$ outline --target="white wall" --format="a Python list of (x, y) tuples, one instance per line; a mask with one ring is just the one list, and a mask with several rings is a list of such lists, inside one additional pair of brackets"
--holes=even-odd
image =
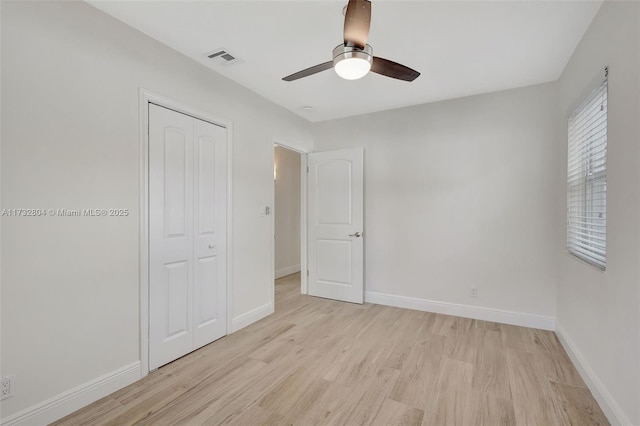
[[(465, 309), (469, 306), (521, 313), (524, 323), (543, 324), (552, 327), (555, 313), (556, 245), (557, 223), (555, 219), (556, 203), (555, 84), (544, 84), (530, 87), (319, 123), (313, 125), (315, 151), (363, 145), (365, 153), (365, 292), (382, 293), (369, 300), (384, 300), (432, 309), (441, 307), (455, 313), (473, 316), (479, 313), (490, 315), (491, 311)], [(479, 298), (470, 298), (471, 286), (478, 287)], [(511, 320), (520, 316), (501, 315), (499, 319)], [(440, 302), (434, 305), (424, 304), (423, 300)], [(396, 295), (420, 300), (398, 299)], [(447, 304), (466, 305), (461, 308)]]
[(139, 360), (139, 303), (138, 226), (139, 220), (138, 91), (141, 87), (233, 122), (233, 295), (232, 316), (237, 317), (268, 305), (272, 299), (272, 253), (273, 241), (271, 216), (259, 217), (259, 208), (269, 204), (273, 195), (272, 140), (292, 140), (310, 150), (312, 141), (309, 123), (194, 62), (82, 2), (2, 2), (2, 208), (129, 208), (131, 215), (125, 218), (2, 218), (2, 375), (15, 373), (17, 396), (2, 402), (2, 418)]
[[(565, 69), (559, 81), (559, 118), (557, 134), (557, 155), (560, 159), (558, 176), (557, 247), (559, 254), (559, 275), (557, 305), (557, 329), (568, 343), (584, 373), (588, 373), (592, 390), (613, 423), (640, 424), (640, 215), (640, 138), (639, 125), (640, 115), (639, 100), (640, 4), (636, 2), (613, 2), (605, 1)], [(572, 257), (565, 249), (566, 215), (566, 193), (567, 117), (579, 101), (593, 88), (592, 83), (598, 75), (602, 79), (604, 65), (609, 65), (608, 98), (607, 205), (607, 270), (603, 272)]]
[(274, 211), (275, 233), (275, 274), (276, 278), (300, 271), (300, 237), (301, 181), (301, 159), (299, 153), (276, 145), (274, 149), (274, 161), (277, 171), (277, 178), (274, 183), (275, 191), (275, 207)]

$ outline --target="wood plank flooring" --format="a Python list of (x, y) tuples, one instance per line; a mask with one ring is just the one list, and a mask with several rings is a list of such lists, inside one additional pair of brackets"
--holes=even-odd
[(296, 274), (276, 281), (276, 314), (156, 370), (143, 379), (58, 421), (55, 425), (219, 425), (493, 425), (608, 425), (607, 420), (552, 332), (370, 304), (357, 305), (299, 295), (300, 277)]

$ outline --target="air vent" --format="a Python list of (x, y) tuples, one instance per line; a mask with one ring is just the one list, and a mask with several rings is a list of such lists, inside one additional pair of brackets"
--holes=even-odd
[(238, 58), (235, 54), (230, 53), (227, 49), (223, 48), (218, 48), (207, 54), (206, 55), (210, 60), (214, 61), (217, 65), (224, 66), (228, 66), (238, 64), (244, 62), (243, 60)]

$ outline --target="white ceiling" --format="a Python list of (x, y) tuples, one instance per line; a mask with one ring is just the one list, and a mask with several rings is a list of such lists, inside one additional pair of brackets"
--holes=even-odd
[[(416, 81), (409, 83), (370, 73), (361, 80), (353, 81), (342, 80), (331, 70), (293, 82), (283, 82), (282, 77), (331, 59), (331, 50), (342, 41), (343, 9), (346, 1), (315, 0), (289, 1), (110, 1), (88, 0), (92, 5), (310, 121), (319, 121), (530, 85), (557, 79), (603, 1), (405, 1), (373, 0), (370, 40), (375, 55), (402, 63), (423, 73)], [(205, 55), (222, 46), (245, 62), (223, 68)], [(313, 106), (312, 110), (301, 109), (304, 105)]]

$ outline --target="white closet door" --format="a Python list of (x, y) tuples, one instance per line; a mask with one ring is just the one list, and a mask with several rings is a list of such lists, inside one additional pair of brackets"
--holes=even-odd
[(149, 104), (149, 368), (153, 369), (172, 361), (224, 335), (226, 329), (226, 130), (165, 108)]
[(226, 334), (226, 188), (226, 129), (194, 118), (195, 186), (195, 236), (194, 253), (195, 257), (194, 304), (194, 349), (210, 343)]

